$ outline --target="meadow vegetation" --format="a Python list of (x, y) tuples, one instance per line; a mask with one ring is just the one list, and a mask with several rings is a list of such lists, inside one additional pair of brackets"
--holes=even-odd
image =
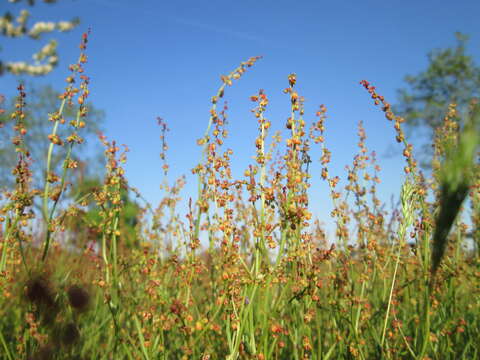
[[(52, 124), (43, 189), (32, 187), (31, 157), (23, 139), (28, 131), (25, 117), (28, 95), (20, 84), (15, 111), (10, 116), (15, 119), (13, 144), (18, 158), (12, 173), (15, 185), (3, 194), (0, 213), (0, 358), (5, 359), (368, 359), (480, 359), (480, 280), (479, 225), (480, 221), (479, 106), (473, 99), (465, 126), (460, 126), (455, 104), (451, 104), (433, 140), (432, 171), (422, 172), (415, 159), (413, 148), (402, 130), (403, 118), (394, 114), (391, 106), (368, 81), (360, 82), (367, 94), (396, 130), (396, 139), (403, 149), (405, 179), (399, 193), (400, 206), (389, 213), (376, 194), (380, 171), (375, 155), (366, 148), (367, 135), (361, 122), (358, 127), (358, 152), (344, 174), (331, 175), (327, 107), (321, 104), (312, 122), (304, 113), (304, 99), (297, 91), (295, 74), (288, 75), (284, 92), (292, 108), (286, 123), (287, 138), (272, 133), (268, 116), (269, 96), (262, 90), (252, 96), (252, 121), (258, 122), (254, 159), (242, 178), (234, 179), (231, 169), (232, 150), (223, 147), (227, 135), (225, 93), (260, 58), (251, 58), (224, 77), (217, 93), (211, 99), (210, 117), (204, 135), (198, 140), (200, 161), (193, 171), (198, 180), (198, 193), (190, 200), (187, 216), (180, 214), (179, 205), (184, 179), (162, 185), (165, 196), (157, 207), (145, 204), (136, 223), (135, 241), (128, 241), (123, 231), (125, 192), (131, 190), (122, 167), (126, 160), (126, 150), (101, 135), (107, 164), (103, 183), (74, 199), (68, 198), (69, 176), (78, 166), (72, 155), (82, 143), (82, 130), (89, 126), (87, 103), (89, 79), (85, 71), (88, 34), (83, 34), (78, 61), (69, 68), (71, 72), (57, 111), (44, 116)], [(309, 209), (309, 187), (314, 176), (328, 183), (333, 206), (334, 238), (329, 238)], [(168, 173), (167, 124), (160, 118), (163, 170)], [(50, 160), (60, 146), (66, 149), (61, 172), (54, 173)], [(67, 124), (62, 116), (67, 107), (77, 108), (77, 117)], [(78, 220), (86, 217), (93, 206), (96, 216), (84, 221), (91, 231), (81, 232)], [(321, 162), (321, 174), (310, 173), (311, 161)], [(67, 137), (58, 136), (61, 127), (70, 129)]]

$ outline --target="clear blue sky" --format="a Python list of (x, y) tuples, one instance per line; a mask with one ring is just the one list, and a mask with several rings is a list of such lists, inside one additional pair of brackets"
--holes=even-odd
[[(33, 21), (42, 20), (60, 21), (80, 16), (82, 23), (74, 32), (50, 35), (59, 40), (60, 65), (54, 72), (38, 81), (53, 84), (58, 90), (63, 87), (68, 65), (77, 59), (80, 36), (89, 26), (92, 30), (88, 50), (89, 61), (85, 71), (91, 78), (91, 100), (97, 107), (106, 111), (106, 136), (130, 147), (126, 176), (154, 205), (160, 197), (159, 185), (163, 177), (159, 158), (160, 144), (156, 116), (162, 116), (170, 126), (168, 160), (171, 166), (170, 181), (183, 174), (189, 174), (200, 154), (196, 141), (204, 132), (209, 116), (210, 99), (220, 84), (220, 77), (251, 56), (262, 55), (263, 59), (225, 94), (229, 104), (230, 138), (226, 145), (232, 148), (235, 175), (239, 176), (247, 166), (255, 150), (253, 146), (257, 124), (249, 110), (252, 106), (249, 97), (263, 87), (271, 100), (267, 116), (272, 122), (273, 130), (283, 130), (289, 107), (288, 97), (281, 92), (288, 85), (287, 76), (294, 71), (298, 77), (298, 90), (306, 99), (306, 119), (313, 119), (319, 104), (325, 104), (329, 110), (326, 135), (327, 145), (333, 151), (331, 173), (345, 177), (344, 166), (351, 163), (357, 144), (356, 125), (362, 119), (368, 136), (367, 145), (370, 150), (376, 150), (382, 167), (380, 193), (387, 202), (391, 194), (398, 194), (402, 179), (403, 157), (385, 158), (381, 156), (394, 141), (394, 129), (358, 83), (363, 79), (369, 80), (391, 103), (395, 102), (397, 89), (404, 85), (403, 79), (406, 74), (415, 74), (426, 68), (428, 50), (455, 45), (454, 32), (459, 31), (471, 35), (467, 50), (479, 63), (480, 51), (479, 1), (398, 0), (386, 1), (269, 1), (255, 0), (221, 1), (63, 0), (54, 5), (38, 4), (30, 9)], [(28, 40), (7, 40), (2, 36), (1, 59), (24, 60), (41, 43)], [(317, 180), (312, 195), (312, 208), (319, 217), (329, 213), (330, 202), (325, 184)], [(17, 80), (13, 75), (0, 77), (0, 93), (12, 94)], [(1, 0), (0, 10), (9, 9), (15, 13), (25, 6)], [(190, 178), (184, 196), (194, 195), (194, 179)], [(319, 178), (319, 168), (314, 166), (314, 177)], [(315, 161), (320, 155), (318, 150), (311, 155)]]

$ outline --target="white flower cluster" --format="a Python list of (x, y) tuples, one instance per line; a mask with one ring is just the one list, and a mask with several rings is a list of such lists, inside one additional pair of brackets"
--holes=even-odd
[(7, 15), (0, 17), (0, 32), (2, 32), (8, 37), (19, 37), (24, 35), (26, 27), (26, 23), (30, 14), (27, 10), (22, 10), (16, 21), (19, 25), (15, 26)]
[(30, 30), (28, 34), (31, 38), (35, 39), (39, 38), (41, 34), (51, 32), (57, 30), (61, 32), (65, 32), (70, 31), (76, 27), (79, 23), (78, 19), (75, 19), (71, 21), (61, 21), (57, 23), (51, 22), (39, 22), (35, 23), (33, 27)]
[(56, 27), (54, 22), (38, 22), (33, 25), (33, 26), (29, 31), (28, 35), (32, 38), (34, 39), (38, 39), (39, 38), (41, 34), (51, 32), (56, 29), (54, 28)]
[(58, 23), (52, 22), (37, 22), (28, 30), (26, 24), (30, 14), (27, 10), (22, 10), (16, 20), (17, 25), (14, 24), (10, 15), (6, 14), (0, 17), (0, 32), (9, 37), (19, 37), (25, 35), (28, 31), (28, 35), (33, 39), (37, 39), (44, 33), (53, 32), (51, 31), (57, 30), (61, 32), (66, 32), (75, 28), (79, 23), (78, 17), (70, 21), (59, 21)]
[[(53, 65), (55, 65), (58, 61), (56, 49), (57, 49), (57, 41), (55, 40), (50, 40), (49, 44), (44, 45), (42, 49), (38, 52), (32, 55), (33, 59), (37, 62), (49, 57), (49, 61), (48, 62)], [(56, 58), (53, 61), (52, 58)]]
[(7, 71), (15, 75), (26, 74), (36, 76), (45, 75), (52, 71), (54, 67), (50, 64), (36, 65), (27, 64), (26, 62), (10, 62), (5, 65)]
[(74, 21), (61, 21), (56, 24), (56, 26), (57, 30), (61, 32), (65, 32), (69, 31), (73, 29), (78, 25), (78, 21)]
[[(6, 63), (5, 70), (15, 75), (26, 74), (36, 76), (45, 75), (52, 71), (54, 67), (58, 64), (57, 47), (57, 43), (55, 40), (51, 40), (48, 44), (44, 45), (42, 49), (38, 52), (33, 55), (33, 59), (35, 60), (35, 64), (29, 64), (25, 62), (12, 62)], [(46, 59), (47, 59), (47, 64), (40, 64), (40, 61)]]
[[(26, 25), (30, 14), (27, 10), (21, 10), (19, 16), (14, 20), (11, 15), (7, 13), (0, 17), (0, 35), (14, 38), (26, 35), (34, 39), (39, 39), (42, 34), (51, 32), (55, 30), (62, 32), (66, 32), (75, 28), (79, 23), (78, 17), (71, 21), (47, 22), (36, 22), (29, 30)], [(53, 39), (38, 52), (33, 55), (34, 64), (30, 64), (24, 61), (0, 63), (0, 77), (4, 70), (16, 75), (23, 74), (27, 74), (36, 76), (40, 75), (44, 75), (52, 71), (58, 62), (57, 47), (57, 42)], [(45, 2), (54, 2), (54, 0), (42, 0)], [(13, 3), (20, 0), (8, 0)], [(43, 64), (39, 63), (43, 60)]]

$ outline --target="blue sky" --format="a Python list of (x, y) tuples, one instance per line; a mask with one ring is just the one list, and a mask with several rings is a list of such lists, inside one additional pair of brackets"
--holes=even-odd
[[(454, 32), (459, 31), (471, 35), (467, 50), (479, 63), (480, 53), (479, 1), (472, 1), (315, 1), (228, 1), (64, 0), (52, 5), (38, 4), (30, 9), (32, 20), (58, 21), (80, 16), (81, 25), (71, 33), (47, 35), (59, 39), (60, 65), (53, 73), (35, 81), (52, 84), (58, 89), (63, 88), (68, 65), (76, 61), (81, 33), (91, 27), (86, 73), (91, 77), (90, 100), (107, 114), (105, 132), (108, 138), (130, 146), (126, 177), (155, 205), (161, 197), (159, 186), (163, 177), (160, 159), (160, 130), (156, 124), (156, 116), (163, 117), (170, 126), (168, 160), (171, 167), (170, 182), (182, 174), (189, 174), (201, 155), (196, 141), (203, 133), (208, 122), (210, 99), (220, 85), (220, 76), (234, 69), (240, 62), (257, 55), (264, 56), (245, 76), (226, 91), (229, 108), (229, 139), (226, 145), (234, 150), (233, 163), (234, 174), (240, 177), (253, 155), (257, 124), (249, 110), (252, 106), (249, 97), (263, 88), (271, 101), (267, 115), (274, 130), (282, 130), (289, 113), (289, 98), (281, 92), (288, 84), (287, 75), (297, 73), (299, 94), (306, 97), (306, 118), (311, 120), (320, 103), (329, 109), (326, 134), (327, 145), (332, 151), (331, 173), (344, 177), (344, 166), (351, 163), (356, 150), (358, 121), (362, 120), (366, 129), (368, 149), (377, 151), (382, 169), (380, 195), (388, 202), (391, 194), (398, 194), (402, 179), (403, 160), (401, 156), (386, 158), (382, 156), (391, 145), (395, 146), (392, 123), (387, 122), (358, 82), (363, 79), (370, 81), (393, 104), (396, 99), (396, 90), (404, 85), (403, 79), (406, 74), (415, 74), (427, 67), (427, 53), (432, 49), (455, 45)], [(40, 47), (40, 41), (2, 39), (1, 59), (23, 60)], [(311, 202), (315, 214), (323, 218), (331, 209), (326, 185), (315, 180)], [(0, 78), (0, 93), (13, 94), (18, 79), (10, 74)], [(10, 4), (3, 0), (0, 9), (17, 13), (26, 3)], [(189, 176), (185, 196), (194, 196), (194, 179)], [(319, 179), (319, 167), (313, 167), (313, 177)], [(321, 156), (317, 149), (312, 154), (314, 161)]]

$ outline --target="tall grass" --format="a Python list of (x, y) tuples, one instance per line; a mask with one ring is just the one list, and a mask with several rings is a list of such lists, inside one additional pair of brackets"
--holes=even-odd
[[(479, 189), (479, 106), (473, 102), (467, 124), (461, 129), (455, 105), (451, 105), (434, 139), (433, 171), (428, 176), (419, 169), (412, 147), (402, 129), (403, 119), (393, 113), (390, 105), (367, 80), (360, 82), (396, 130), (396, 140), (403, 146), (405, 180), (400, 191), (401, 207), (389, 215), (377, 195), (380, 169), (374, 153), (367, 152), (367, 133), (360, 122), (358, 152), (347, 169), (345, 186), (340, 186), (340, 176), (330, 174), (331, 153), (327, 146), (328, 128), (327, 107), (321, 105), (312, 123), (304, 113), (304, 98), (298, 93), (296, 74), (289, 74), (284, 91), (291, 107), (285, 127), (289, 131), (284, 143), (278, 134), (270, 135), (272, 124), (268, 118), (269, 96), (262, 90), (251, 96), (253, 120), (258, 122), (258, 134), (254, 142), (256, 157), (241, 179), (233, 177), (230, 165), (232, 150), (225, 148), (227, 107), (217, 108), (229, 87), (260, 59), (250, 58), (225, 77), (213, 98), (207, 129), (198, 141), (201, 151), (199, 163), (193, 170), (198, 180), (197, 198), (190, 200), (186, 223), (178, 210), (184, 179), (161, 185), (166, 194), (156, 209), (148, 204), (138, 229), (138, 246), (126, 245), (120, 225), (123, 205), (121, 191), (131, 189), (121, 166), (127, 159), (116, 143), (102, 136), (107, 162), (103, 187), (87, 195), (100, 210), (100, 220), (94, 224), (98, 237), (76, 240), (81, 253), (69, 250), (58, 241), (69, 231), (68, 219), (85, 215), (85, 197), (74, 202), (65, 197), (69, 173), (77, 167), (71, 156), (74, 146), (82, 144), (81, 129), (88, 124), (87, 96), (89, 79), (84, 72), (88, 34), (82, 36), (80, 59), (72, 67), (58, 111), (48, 117), (52, 124), (44, 189), (31, 189), (30, 155), (22, 138), (28, 130), (25, 125), (25, 92), (20, 85), (16, 110), (11, 115), (16, 122), (13, 142), (19, 158), (13, 173), (17, 187), (6, 192), (1, 214), (1, 239), (0, 355), (6, 359), (286, 359), (472, 359), (480, 357), (477, 342), (480, 335), (480, 263), (478, 255)], [(334, 210), (330, 213), (336, 225), (334, 242), (329, 240), (309, 209), (309, 191), (312, 177), (327, 181)], [(56, 146), (69, 147), (61, 173), (56, 175), (49, 164)], [(62, 115), (65, 106), (78, 106), (77, 120), (65, 125)], [(167, 174), (166, 124), (161, 119), (163, 168)], [(467, 197), (473, 211), (469, 225), (461, 215)], [(58, 127), (70, 125), (72, 134), (63, 140), (57, 134)], [(310, 165), (318, 157), (322, 168), (320, 174), (311, 174)], [(35, 202), (42, 203), (41, 215), (32, 210)], [(474, 238), (473, 248), (465, 246), (469, 234)], [(31, 228), (43, 222), (41, 234)]]

